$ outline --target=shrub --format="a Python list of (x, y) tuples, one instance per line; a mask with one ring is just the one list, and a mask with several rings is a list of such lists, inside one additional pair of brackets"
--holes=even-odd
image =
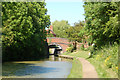
[(67, 45), (70, 47), (72, 47), (72, 44)]
[(65, 50), (68, 52), (73, 52), (73, 47), (69, 47)]
[(84, 45), (82, 44), (80, 48), (82, 50), (84, 50)]
[[(103, 61), (105, 67), (106, 66), (108, 68), (110, 68), (117, 73), (118, 73), (118, 44), (117, 43), (113, 43), (115, 44), (111, 46), (112, 45), (107, 45), (103, 47), (102, 48), (102, 49), (95, 51), (97, 53), (96, 60)], [(98, 57), (98, 56), (100, 56), (99, 60)]]

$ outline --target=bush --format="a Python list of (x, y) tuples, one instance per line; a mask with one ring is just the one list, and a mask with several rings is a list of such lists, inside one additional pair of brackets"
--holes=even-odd
[(84, 50), (84, 45), (82, 44), (80, 48), (82, 50)]
[(90, 46), (86, 49), (89, 51), (92, 51), (92, 48), (94, 47)]
[(89, 46), (88, 48), (84, 48), (84, 51), (88, 51), (93, 52), (93, 46)]
[(73, 47), (69, 47), (65, 50), (68, 52), (73, 52)]
[(88, 51), (88, 48), (84, 48), (84, 51)]
[(72, 44), (67, 45), (70, 47), (72, 47)]
[[(111, 46), (112, 45), (107, 45), (103, 47), (102, 48), (102, 49), (95, 51), (97, 53), (96, 58), (96, 60), (103, 61), (105, 67), (106, 66), (108, 68), (110, 68), (117, 73), (118, 73), (118, 44), (117, 43), (113, 43), (115, 44)], [(98, 58), (99, 55), (99, 60)]]

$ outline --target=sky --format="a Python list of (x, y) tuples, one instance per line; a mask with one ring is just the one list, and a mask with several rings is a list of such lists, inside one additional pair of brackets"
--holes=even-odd
[(48, 11), (47, 14), (50, 15), (51, 22), (54, 22), (56, 20), (60, 21), (63, 20), (67, 20), (70, 25), (73, 26), (75, 22), (83, 21), (85, 17), (83, 14), (84, 14), (84, 8), (83, 7), (84, 3), (82, 1), (78, 0), (48, 0), (44, 1), (46, 2), (46, 7)]

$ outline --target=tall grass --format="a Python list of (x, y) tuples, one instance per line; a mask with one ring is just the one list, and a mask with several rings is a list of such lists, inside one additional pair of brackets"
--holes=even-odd
[(95, 66), (96, 70), (97, 71), (100, 78), (118, 78), (118, 45), (119, 44), (115, 43), (112, 45), (106, 45), (101, 48), (101, 49), (94, 51), (94, 56), (93, 54), (92, 58), (87, 59)]

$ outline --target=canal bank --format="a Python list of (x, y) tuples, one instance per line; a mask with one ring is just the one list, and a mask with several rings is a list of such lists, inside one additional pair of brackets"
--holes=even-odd
[[(83, 58), (70, 56), (68, 55), (59, 55), (59, 57), (70, 59), (74, 60), (73, 63), (74, 68), (73, 66), (70, 74), (68, 77), (71, 78), (98, 78), (98, 75), (93, 65), (91, 64), (89, 64), (91, 63)], [(80, 66), (80, 64), (81, 64), (81, 65)], [(73, 71), (72, 72), (72, 70), (73, 70)], [(76, 71), (76, 72), (75, 73), (75, 71)]]

